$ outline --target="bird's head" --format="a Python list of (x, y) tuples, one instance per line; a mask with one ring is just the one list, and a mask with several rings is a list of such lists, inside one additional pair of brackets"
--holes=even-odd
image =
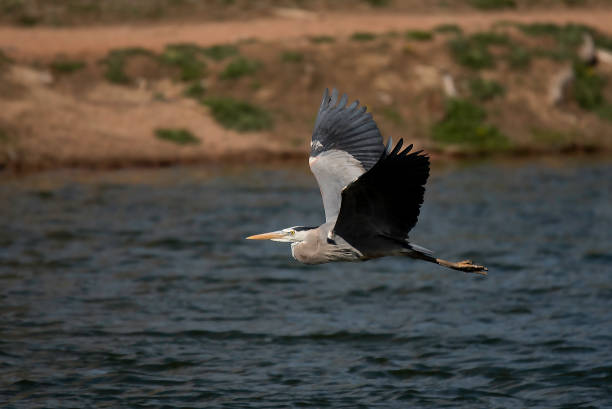
[(277, 231), (255, 235), (247, 237), (245, 239), (256, 240), (270, 240), (279, 242), (283, 242), (296, 243), (304, 241), (308, 232), (315, 227), (294, 226)]

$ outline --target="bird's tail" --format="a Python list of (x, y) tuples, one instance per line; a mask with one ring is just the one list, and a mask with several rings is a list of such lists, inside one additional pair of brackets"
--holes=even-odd
[(413, 243), (406, 243), (406, 248), (409, 250), (408, 255), (411, 257), (435, 262), (434, 252), (433, 251)]

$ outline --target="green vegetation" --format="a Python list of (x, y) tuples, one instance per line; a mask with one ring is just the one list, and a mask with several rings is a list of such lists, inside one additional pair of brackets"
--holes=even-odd
[(556, 47), (552, 49), (538, 49), (534, 51), (535, 55), (556, 60), (568, 60), (576, 58), (576, 50), (582, 42), (584, 34), (588, 33), (593, 36), (594, 41), (597, 47), (607, 48), (612, 49), (612, 39), (600, 33), (589, 27), (582, 25), (569, 23), (563, 26), (558, 25), (551, 23), (534, 23), (530, 24), (517, 24), (518, 29), (530, 36), (548, 36), (554, 39), (556, 43)]
[(72, 60), (64, 58), (58, 58), (51, 63), (51, 69), (56, 72), (69, 74), (85, 68), (86, 64), (84, 61), (76, 60)]
[(271, 116), (266, 110), (256, 107), (245, 101), (241, 101), (226, 97), (208, 97), (201, 102), (211, 108), (212, 114), (216, 121), (225, 127), (230, 129), (234, 129), (241, 132), (263, 130), (270, 129), (273, 124)]
[(432, 33), (428, 31), (416, 30), (410, 30), (405, 33), (405, 37), (408, 39), (418, 41), (428, 41), (433, 39), (433, 35)]
[(469, 41), (486, 46), (493, 45), (510, 45), (511, 42), (509, 37), (504, 33), (500, 33), (493, 31), (485, 31), (476, 33), (469, 37)]
[(206, 91), (205, 87), (199, 82), (195, 82), (197, 83), (192, 84), (185, 89), (184, 94), (186, 97), (193, 98), (198, 100), (202, 98), (204, 95)]
[(460, 64), (473, 69), (477, 69), (490, 68), (494, 67), (494, 60), (486, 45), (479, 43), (472, 42), (467, 38), (462, 36), (454, 39), (449, 42), (449, 48), (454, 59)]
[(258, 61), (249, 59), (245, 57), (238, 57), (229, 63), (225, 69), (221, 72), (220, 77), (222, 79), (236, 79), (246, 75), (250, 75), (254, 74), (258, 70), (259, 70), (262, 64)]
[(206, 64), (197, 56), (203, 52), (202, 48), (194, 44), (182, 43), (184, 44), (171, 44), (167, 45), (164, 51), (159, 57), (162, 62), (169, 65), (177, 67), (180, 69), (180, 79), (183, 81), (191, 81), (200, 79), (206, 75)]
[(596, 111), (602, 108), (606, 102), (602, 90), (606, 83), (605, 79), (597, 74), (592, 68), (585, 65), (585, 64), (576, 62), (574, 65), (575, 78), (574, 83), (574, 97), (579, 106), (585, 110)]
[(492, 99), (498, 96), (504, 95), (505, 91), (504, 87), (496, 81), (490, 80), (485, 80), (479, 77), (470, 80), (469, 85), (470, 91), (473, 98), (479, 101), (487, 101)]
[(512, 47), (506, 55), (507, 62), (510, 67), (516, 69), (525, 69), (529, 67), (531, 63), (532, 53), (526, 48), (519, 45)]
[(450, 144), (463, 146), (469, 148), (487, 150), (498, 150), (507, 148), (509, 144), (508, 138), (503, 134), (495, 126), (484, 123), (487, 116), (485, 111), (478, 106), (468, 101), (459, 99), (451, 99), (447, 101), (446, 112), (444, 118), (440, 121), (432, 126), (432, 137), (434, 141), (443, 144)]
[(557, 130), (551, 129), (541, 129), (537, 128), (532, 130), (531, 133), (532, 139), (537, 143), (550, 146), (555, 146), (560, 147), (568, 144), (572, 140), (572, 135)]
[(606, 102), (597, 108), (596, 112), (601, 119), (612, 122), (612, 103), (608, 102)]
[(459, 36), (449, 41), (449, 45), (451, 54), (458, 63), (470, 68), (475, 69), (493, 68), (496, 65), (493, 57), (489, 50), (489, 46), (494, 45), (501, 45), (506, 46), (511, 45), (511, 41), (507, 35), (494, 32), (481, 32), (468, 36)]
[(316, 36), (310, 37), (310, 41), (315, 44), (326, 43), (331, 43), (335, 42), (335, 38), (331, 36), (322, 35), (320, 36)]
[(21, 15), (17, 17), (16, 22), (20, 25), (28, 27), (32, 27), (36, 25), (41, 22), (41, 17), (31, 14), (21, 14)]
[(455, 24), (442, 24), (434, 28), (434, 31), (440, 33), (447, 33), (458, 34), (456, 35), (462, 34), (462, 30), (461, 27)]
[(185, 129), (156, 129), (155, 132), (156, 137), (162, 140), (168, 141), (180, 145), (199, 144), (200, 140), (196, 137), (189, 131)]
[(283, 51), (281, 54), (281, 59), (283, 62), (298, 63), (302, 62), (304, 60), (304, 56), (303, 53), (296, 51)]
[(370, 6), (375, 7), (382, 7), (387, 6), (390, 2), (390, 0), (361, 0), (369, 4)]
[(356, 32), (352, 34), (351, 39), (351, 40), (356, 41), (364, 42), (371, 41), (375, 39), (376, 39), (376, 35), (372, 33), (368, 32)]
[(131, 48), (119, 49), (110, 51), (106, 58), (101, 61), (102, 64), (106, 65), (105, 78), (111, 82), (118, 84), (129, 84), (131, 80), (124, 71), (127, 60), (132, 57), (137, 56), (143, 56), (155, 58), (154, 54), (150, 51), (142, 48), (135, 47)]
[(215, 45), (202, 49), (202, 53), (206, 56), (216, 61), (220, 61), (226, 58), (238, 55), (239, 51), (237, 47), (232, 45), (225, 45)]
[(516, 4), (514, 0), (469, 0), (469, 3), (474, 7), (481, 9), (487, 10), (491, 10), (509, 8), (515, 8)]

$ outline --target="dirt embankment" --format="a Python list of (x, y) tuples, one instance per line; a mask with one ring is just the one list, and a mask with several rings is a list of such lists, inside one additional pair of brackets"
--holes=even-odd
[[(450, 75), (461, 99), (469, 100), (471, 112), (487, 118), (473, 129), (479, 132), (494, 123), (514, 151), (586, 149), (610, 149), (611, 122), (577, 106), (570, 91), (568, 101), (553, 107), (547, 101), (549, 81), (568, 64), (568, 60), (531, 55), (525, 67), (513, 67), (512, 51), (558, 47), (550, 37), (531, 37), (502, 21), (530, 24), (539, 22), (584, 24), (610, 36), (612, 10), (517, 13), (511, 12), (450, 15), (333, 14), (299, 13), (287, 16), (236, 22), (61, 28), (30, 28), (0, 27), (0, 49), (7, 58), (0, 62), (0, 164), (5, 167), (22, 168), (68, 166), (119, 166), (235, 159), (258, 159), (305, 156), (320, 94), (324, 88), (334, 86), (369, 105), (385, 135), (403, 136), (431, 149), (442, 149), (431, 137), (431, 128), (444, 118), (446, 106), (443, 83)], [(478, 31), (501, 34), (511, 40), (493, 40), (483, 46), (494, 62), (478, 68), (464, 66), (448, 45), (458, 36), (464, 39)], [(235, 55), (195, 58), (200, 63), (186, 61), (209, 46), (234, 43)], [(501, 84), (502, 94), (476, 101), (473, 87), (476, 82)], [(601, 79), (602, 97), (612, 102), (610, 65), (602, 64), (594, 72)], [(225, 124), (215, 110), (248, 112), (247, 125)], [(181, 142), (181, 136), (160, 137), (160, 130), (185, 130), (199, 143)], [(140, 50), (121, 59), (118, 75), (109, 53), (136, 47)], [(220, 105), (219, 96), (246, 102), (250, 105)], [(272, 118), (273, 127), (261, 124), (261, 111)], [(238, 73), (234, 78), (226, 71), (237, 59)], [(457, 26), (464, 34), (436, 29)], [(168, 49), (167, 44), (181, 43), (190, 47)], [(83, 65), (73, 70), (61, 61)], [(471, 51), (482, 52), (482, 44)], [(195, 90), (193, 95), (185, 95), (188, 89)]]

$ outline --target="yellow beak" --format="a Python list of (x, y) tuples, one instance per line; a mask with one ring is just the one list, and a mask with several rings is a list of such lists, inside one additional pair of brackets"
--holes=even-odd
[(285, 234), (280, 232), (272, 232), (268, 233), (265, 233), (246, 237), (246, 239), (253, 240), (268, 240), (279, 239), (285, 237)]

